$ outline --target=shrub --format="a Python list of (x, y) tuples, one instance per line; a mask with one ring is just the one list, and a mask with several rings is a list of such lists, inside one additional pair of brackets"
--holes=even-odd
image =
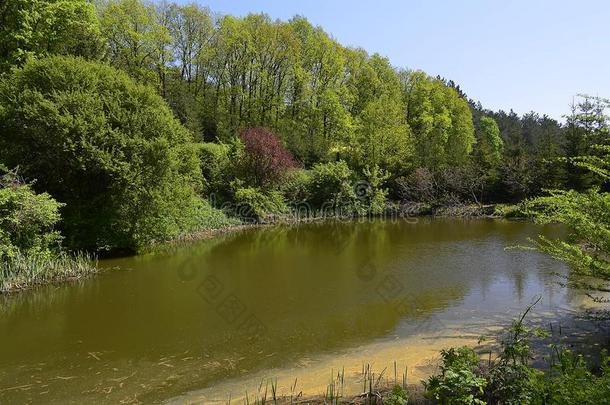
[(450, 169), (440, 169), (433, 171), (426, 168), (419, 168), (407, 176), (397, 179), (398, 188), (402, 198), (406, 202), (418, 202), (435, 206), (453, 206), (471, 203), (481, 204), (483, 200), (483, 194), (485, 190), (485, 178), (480, 169), (473, 165), (469, 164)]
[(409, 395), (408, 391), (403, 388), (399, 385), (395, 385), (389, 395), (383, 399), (383, 403), (387, 405), (407, 405), (408, 401)]
[(240, 138), (244, 145), (244, 154), (242, 158), (242, 176), (248, 183), (257, 187), (267, 188), (279, 184), (284, 178), (288, 170), (296, 166), (294, 159), (290, 153), (285, 149), (277, 135), (264, 128), (252, 128), (241, 131)]
[(249, 187), (247, 188), (237, 188), (234, 195), (236, 214), (244, 220), (252, 220), (258, 222), (264, 222), (274, 215), (286, 213), (288, 208), (280, 192), (274, 191), (265, 192), (259, 188)]
[(312, 176), (310, 171), (302, 169), (295, 169), (288, 172), (284, 181), (281, 186), (281, 190), (284, 196), (289, 203), (297, 203), (309, 201), (311, 197), (310, 191), (311, 187)]
[(493, 215), (496, 216), (506, 218), (526, 218), (531, 216), (526, 210), (525, 204), (495, 204), (494, 211)]
[(62, 205), (53, 199), (46, 193), (36, 194), (29, 185), (22, 182), (15, 173), (6, 173), (0, 179), (0, 261), (10, 260), (20, 253), (30, 256), (43, 257), (49, 257), (53, 251), (57, 251), (61, 239), (60, 233), (53, 228), (60, 219), (59, 210)]
[[(388, 190), (382, 187), (384, 183), (391, 175), (376, 165), (371, 168), (367, 167), (362, 171), (365, 177), (365, 183), (360, 185), (361, 187), (356, 187), (357, 196), (364, 205), (369, 214), (378, 215), (384, 213), (387, 205), (387, 200)], [(362, 195), (357, 194), (360, 191)]]
[(404, 201), (425, 203), (426, 204), (435, 204), (437, 200), (437, 187), (436, 180), (433, 173), (428, 168), (419, 168), (407, 176), (396, 179), (401, 196)]
[(198, 145), (199, 158), (204, 182), (204, 191), (209, 194), (213, 193), (218, 194), (222, 194), (227, 191), (228, 180), (232, 172), (232, 168), (230, 156), (230, 146), (226, 144), (212, 143), (203, 143)]
[(229, 218), (223, 210), (213, 207), (208, 200), (197, 199), (196, 206), (196, 215), (197, 221), (194, 228), (190, 230), (195, 231), (217, 229), (240, 224), (239, 220), (235, 218)]
[(558, 362), (546, 376), (540, 374), (536, 386), (536, 394), (530, 403), (537, 404), (543, 404), (594, 405), (610, 403), (610, 357), (607, 356), (607, 352), (603, 352), (599, 376), (593, 374), (582, 357), (568, 350), (557, 351)]
[(15, 70), (0, 83), (0, 159), (12, 166), (20, 165), (24, 177), (38, 179), (33, 188), (38, 191), (47, 191), (55, 198), (66, 205), (63, 211), (66, 240), (70, 246), (81, 248), (124, 248), (135, 250), (151, 242), (168, 239), (196, 226), (197, 200), (194, 190), (201, 186), (201, 176), (196, 151), (190, 135), (173, 116), (163, 99), (152, 89), (136, 83), (125, 74), (108, 66), (72, 57), (52, 57), (46, 59), (29, 61), (22, 69)]
[(346, 213), (350, 214), (360, 210), (359, 201), (354, 190), (352, 181), (354, 176), (346, 162), (341, 160), (336, 162), (322, 163), (314, 165), (311, 172), (311, 201), (314, 206), (319, 208), (323, 207), (330, 208), (343, 214)]
[(465, 347), (453, 348), (441, 351), (442, 363), (440, 375), (431, 376), (425, 384), (427, 395), (444, 404), (450, 405), (457, 404), (486, 404), (482, 399), (487, 382), (485, 378), (478, 377), (476, 373), (478, 366), (479, 358), (471, 348)]

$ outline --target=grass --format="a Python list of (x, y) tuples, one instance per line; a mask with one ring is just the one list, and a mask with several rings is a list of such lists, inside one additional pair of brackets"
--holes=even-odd
[(0, 293), (5, 293), (14, 292), (34, 287), (34, 286), (59, 282), (74, 279), (78, 279), (97, 272), (96, 260), (91, 256), (84, 253), (80, 253), (73, 255), (62, 252), (51, 257), (30, 256), (19, 253), (9, 259), (6, 259), (0, 263)]

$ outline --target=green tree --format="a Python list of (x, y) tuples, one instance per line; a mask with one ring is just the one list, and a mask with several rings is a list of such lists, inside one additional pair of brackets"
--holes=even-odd
[(201, 175), (196, 150), (189, 134), (176, 120), (163, 100), (150, 88), (135, 83), (125, 74), (111, 67), (71, 57), (51, 57), (46, 59), (31, 61), (4, 79), (0, 85), (0, 159), (12, 166), (19, 166), (24, 177), (37, 180), (34, 187), (38, 191), (47, 191), (66, 206), (63, 211), (65, 232), (69, 246), (88, 248), (115, 248), (136, 249), (154, 241), (164, 240), (197, 227), (201, 203), (193, 191), (201, 185)]
[(390, 170), (397, 175), (406, 170), (412, 158), (413, 150), (413, 143), (404, 112), (404, 104), (402, 96), (402, 90), (399, 78), (387, 59), (376, 55), (370, 57), (363, 51), (356, 51), (349, 60), (348, 65), (352, 71), (348, 84), (351, 94), (353, 92), (351, 112), (354, 117), (355, 127), (355, 138), (353, 142), (342, 141), (351, 146), (351, 159), (355, 167), (363, 168), (367, 166), (379, 166), (384, 169)]
[(486, 170), (487, 169), (490, 176), (494, 177), (496, 173), (495, 172), (501, 161), (503, 149), (503, 142), (500, 136), (500, 131), (496, 122), (492, 117), (482, 116), (479, 121), (479, 138), (477, 142), (475, 155)]
[(166, 65), (171, 62), (169, 47), (171, 40), (168, 29), (162, 22), (166, 20), (162, 9), (158, 14), (154, 4), (145, 4), (137, 0), (112, 0), (101, 9), (101, 21), (102, 31), (108, 42), (108, 56), (113, 66), (125, 70), (133, 77), (143, 82), (151, 84), (158, 84), (163, 93), (163, 76)]
[(99, 22), (93, 5), (85, 0), (7, 0), (0, 3), (0, 73), (6, 72), (13, 66), (20, 66), (30, 58), (56, 54), (82, 56), (88, 58), (97, 58), (102, 55), (103, 45)]
[(60, 219), (59, 209), (63, 206), (46, 193), (36, 194), (28, 184), (24, 183), (15, 171), (4, 173), (0, 178), (0, 262), (14, 258), (20, 253), (29, 256), (35, 256), (41, 258), (49, 258), (52, 253), (57, 251), (61, 240), (60, 234), (54, 228)]
[[(597, 188), (592, 188), (585, 192), (557, 190), (553, 191), (547, 196), (536, 198), (528, 202), (529, 210), (540, 223), (561, 223), (566, 225), (570, 232), (569, 240), (550, 239), (540, 235), (535, 241), (537, 247), (544, 252), (571, 265), (572, 269), (569, 280), (572, 285), (590, 290), (606, 292), (610, 291), (610, 260), (608, 259), (610, 251), (610, 193), (601, 191)], [(570, 158), (570, 162), (577, 167), (588, 170), (604, 182), (610, 181), (610, 146), (606, 143), (591, 147), (591, 154)], [(610, 129), (606, 115), (603, 109), (597, 112), (597, 124), (593, 126), (584, 125), (585, 136), (590, 139), (606, 139)], [(610, 101), (595, 97), (595, 103), (601, 103), (605, 108), (610, 107)], [(587, 120), (587, 113), (582, 117), (577, 117), (581, 122)]]
[(413, 72), (401, 72), (401, 79), (403, 83), (407, 122), (411, 129), (415, 145), (415, 157), (417, 165), (435, 170), (451, 165), (456, 166), (462, 165), (467, 163), (474, 144), (476, 142), (471, 112), (467, 102), (461, 98), (455, 89), (446, 86), (441, 80), (432, 78), (420, 71)]

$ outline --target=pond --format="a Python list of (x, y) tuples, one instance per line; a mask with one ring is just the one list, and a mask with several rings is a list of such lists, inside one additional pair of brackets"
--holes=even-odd
[(425, 219), (332, 222), (253, 228), (169, 249), (158, 254), (101, 261), (99, 266), (116, 269), (77, 283), (46, 287), (3, 299), (0, 316), (0, 403), (145, 403), (166, 402), (225, 403), (227, 398), (255, 392), (264, 378), (278, 378), (279, 389), (285, 394), (297, 379), (296, 390), (312, 394), (323, 393), (333, 370), (345, 368), (350, 376), (368, 362), (380, 370), (396, 361), (400, 370), (407, 368), (408, 379), (424, 377), (427, 363), (442, 346), (475, 342), (484, 330), (505, 325), (539, 295), (543, 297), (534, 314), (543, 317), (580, 308), (584, 302), (582, 295), (558, 285), (556, 273), (567, 273), (563, 265), (534, 251), (506, 249), (540, 233), (557, 236), (559, 228), (518, 221)]

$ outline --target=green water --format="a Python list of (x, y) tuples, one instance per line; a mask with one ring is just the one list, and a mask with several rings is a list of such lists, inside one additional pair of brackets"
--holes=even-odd
[(537, 293), (545, 296), (540, 309), (551, 311), (578, 306), (578, 295), (557, 285), (552, 272), (566, 272), (563, 266), (533, 251), (504, 250), (540, 232), (554, 234), (557, 230), (527, 223), (485, 220), (442, 220), (422, 219), (418, 221), (386, 221), (310, 224), (251, 229), (175, 248), (160, 254), (100, 261), (102, 267), (117, 269), (78, 283), (47, 287), (3, 299), (0, 316), (0, 403), (98, 403), (161, 402), (171, 398), (265, 370), (291, 366), (304, 358), (314, 359), (375, 342), (480, 323), (501, 322), (525, 307)]

